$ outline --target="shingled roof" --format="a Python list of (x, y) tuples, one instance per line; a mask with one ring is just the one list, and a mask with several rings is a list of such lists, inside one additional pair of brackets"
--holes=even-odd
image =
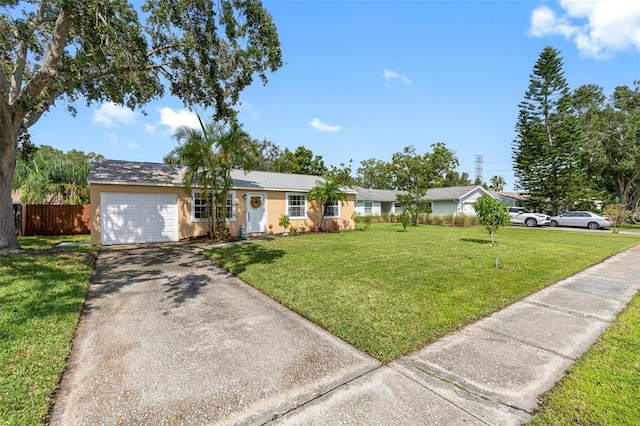
[(167, 186), (183, 186), (183, 168), (161, 163), (138, 162), (115, 160), (101, 160), (93, 163), (89, 175), (89, 183), (111, 184), (134, 185)]
[[(425, 198), (429, 200), (437, 201), (452, 200), (458, 200), (478, 188), (480, 186), (460, 186), (456, 187), (433, 188), (428, 189)], [(399, 194), (407, 194), (407, 191), (384, 190), (374, 189), (368, 189), (357, 186), (352, 187), (357, 191), (356, 201), (367, 201), (394, 202)]]
[(427, 192), (425, 198), (435, 201), (448, 200), (459, 200), (460, 198), (478, 188), (483, 188), (480, 186), (458, 186), (456, 187), (430, 188)]
[[(104, 160), (93, 163), (89, 177), (89, 182), (96, 184), (110, 184), (156, 186), (170, 186), (183, 187), (184, 168), (161, 163), (138, 162), (115, 160)], [(307, 192), (319, 183), (324, 182), (323, 178), (318, 176), (256, 171), (246, 171), (235, 169), (231, 173), (234, 189), (294, 191)], [(344, 192), (355, 194), (355, 190), (343, 188)]]
[(353, 187), (357, 192), (356, 201), (370, 201), (389, 202), (393, 202), (397, 200), (397, 195), (402, 194), (407, 194), (407, 191), (384, 190), (376, 189), (369, 189), (358, 186)]

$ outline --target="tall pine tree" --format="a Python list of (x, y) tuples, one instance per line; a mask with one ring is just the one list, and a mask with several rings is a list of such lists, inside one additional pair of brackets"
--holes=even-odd
[(516, 125), (516, 138), (513, 144), (513, 155), (516, 186), (529, 196), (529, 204), (532, 209), (557, 214), (561, 211), (572, 208), (574, 204), (588, 196), (589, 192), (584, 173), (580, 163), (579, 150), (583, 140), (576, 118), (571, 109), (570, 91), (562, 70), (563, 63), (558, 51), (551, 47), (545, 47), (541, 53), (533, 68), (528, 89), (523, 100), (520, 104), (519, 116)]

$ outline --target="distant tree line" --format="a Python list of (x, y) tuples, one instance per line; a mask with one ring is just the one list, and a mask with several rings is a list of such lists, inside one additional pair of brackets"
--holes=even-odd
[[(346, 186), (358, 185), (366, 188), (414, 191), (446, 186), (467, 186), (473, 184), (466, 172), (460, 173), (455, 170), (459, 163), (453, 152), (440, 142), (431, 145), (432, 151), (420, 154), (414, 146), (408, 146), (393, 154), (390, 162), (373, 158), (362, 161), (354, 176), (353, 172), (352, 161), (326, 167), (322, 156), (316, 155), (308, 148), (301, 146), (292, 151), (288, 147), (283, 150), (269, 140), (254, 141), (256, 148), (252, 166), (253, 170), (316, 175)], [(499, 176), (494, 177), (502, 190), (504, 179)]]
[(519, 107), (519, 113), (516, 125), (516, 138), (513, 143), (513, 157), (517, 188), (529, 198), (527, 202), (532, 209), (556, 214), (576, 208), (593, 209), (595, 200), (605, 203), (618, 203), (638, 214), (640, 207), (640, 82), (635, 82), (635, 87), (618, 86), (610, 96), (606, 96), (602, 87), (592, 84), (583, 85), (573, 91), (569, 88), (562, 69), (563, 64), (559, 51), (547, 46), (540, 54), (533, 68), (528, 89)]

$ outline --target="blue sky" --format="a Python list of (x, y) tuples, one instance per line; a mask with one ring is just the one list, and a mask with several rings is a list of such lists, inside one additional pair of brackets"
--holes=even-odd
[[(285, 66), (270, 76), (266, 87), (258, 80), (241, 94), (240, 121), (253, 138), (270, 140), (284, 149), (303, 145), (324, 158), (326, 166), (353, 161), (354, 174), (361, 161), (372, 157), (389, 162), (393, 153), (413, 144), (419, 153), (430, 151), (432, 143), (443, 142), (461, 161), (458, 170), (476, 176), (476, 155), (482, 156), (483, 181), (500, 174), (507, 180), (506, 190), (513, 189), (511, 150), (518, 108), (529, 83), (529, 75), (541, 50), (548, 45), (561, 50), (566, 78), (572, 90), (588, 82), (602, 86), (609, 95), (617, 85), (631, 85), (640, 78), (640, 2), (635, 0), (487, 1), (290, 1), (264, 1), (279, 30)], [(110, 104), (79, 105), (76, 118), (68, 114), (62, 101), (30, 129), (33, 141), (66, 151), (73, 149), (98, 153), (112, 159), (159, 162), (176, 144), (172, 136), (174, 128), (183, 124), (198, 127), (195, 118), (177, 98), (167, 97), (148, 104), (145, 115)], [(199, 111), (204, 118), (210, 115), (210, 111)]]

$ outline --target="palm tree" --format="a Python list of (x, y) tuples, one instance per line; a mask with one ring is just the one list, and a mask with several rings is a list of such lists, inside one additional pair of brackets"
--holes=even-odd
[(321, 231), (323, 229), (324, 219), (329, 208), (336, 202), (342, 202), (346, 201), (346, 195), (343, 191), (339, 183), (329, 180), (325, 180), (323, 181), (318, 181), (315, 187), (310, 190), (309, 195), (309, 199), (316, 202), (321, 206), (322, 212), (320, 227)]
[(244, 170), (249, 170), (257, 149), (256, 144), (237, 122), (233, 122), (226, 131), (223, 132), (217, 142), (218, 148), (221, 185), (221, 190), (216, 199), (216, 211), (219, 216), (219, 223), (225, 224), (226, 212), (226, 198), (233, 185), (233, 181), (231, 175), (231, 171), (235, 168), (240, 168)]
[(164, 159), (168, 164), (178, 164), (185, 167), (183, 182), (188, 193), (190, 193), (194, 184), (202, 188), (207, 210), (207, 215), (209, 223), (209, 235), (213, 237), (222, 238), (226, 231), (226, 201), (227, 195), (232, 186), (231, 172), (233, 168), (239, 167), (246, 170), (249, 164), (247, 160), (253, 147), (251, 139), (241, 128), (237, 123), (233, 123), (227, 128), (217, 122), (205, 123), (198, 117), (201, 129), (195, 129), (185, 126), (178, 127), (174, 136), (179, 145), (170, 152)]
[(217, 161), (215, 149), (215, 145), (221, 130), (212, 122), (206, 125), (200, 120), (201, 130), (185, 126), (179, 126), (173, 136), (179, 144), (165, 156), (164, 161), (169, 164), (185, 166), (183, 181), (187, 193), (191, 194), (193, 184), (202, 188), (207, 208), (207, 216), (209, 224), (209, 236), (214, 237), (216, 227), (216, 218), (211, 201), (217, 187)]
[(83, 204), (89, 202), (89, 191), (88, 176), (91, 164), (88, 160), (74, 161), (60, 152), (60, 154), (53, 153), (48, 149), (38, 149), (28, 161), (18, 160), (16, 166), (12, 187), (20, 190), (22, 202), (32, 204), (59, 202), (66, 204)]
[(493, 191), (502, 191), (506, 182), (503, 177), (499, 175), (494, 175), (490, 180), (490, 189)]

